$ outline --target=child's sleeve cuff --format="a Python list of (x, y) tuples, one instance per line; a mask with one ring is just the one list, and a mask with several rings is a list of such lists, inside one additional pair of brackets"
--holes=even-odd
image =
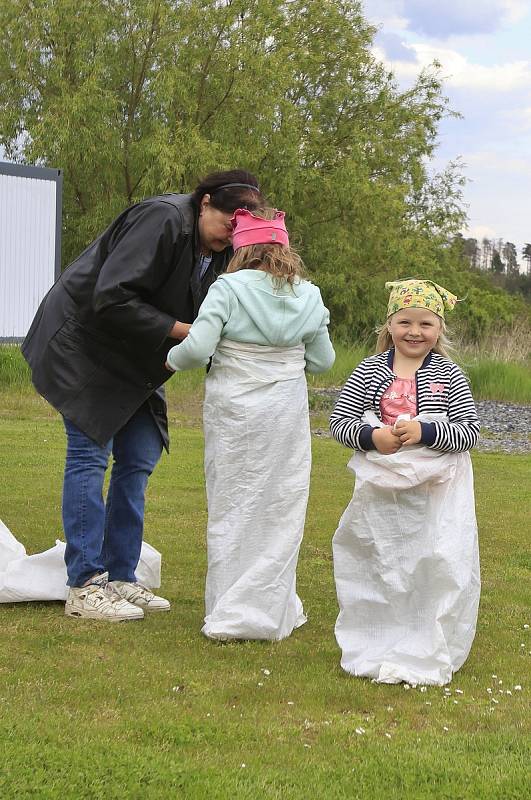
[(373, 442), (372, 437), (372, 432), (377, 428), (367, 425), (362, 428), (359, 434), (359, 438), (360, 448), (365, 451), (375, 450), (376, 448)]
[(421, 444), (428, 446), (432, 446), (434, 444), (436, 437), (436, 427), (434, 423), (424, 422), (420, 422), (422, 431), (421, 438)]

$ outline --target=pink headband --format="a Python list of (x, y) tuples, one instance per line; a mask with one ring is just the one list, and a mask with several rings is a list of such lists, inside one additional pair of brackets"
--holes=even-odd
[(289, 246), (289, 240), (284, 221), (285, 213), (277, 210), (273, 220), (266, 220), (257, 216), (245, 209), (237, 209), (232, 217), (233, 233), (232, 246), (235, 251), (243, 246), (274, 243)]

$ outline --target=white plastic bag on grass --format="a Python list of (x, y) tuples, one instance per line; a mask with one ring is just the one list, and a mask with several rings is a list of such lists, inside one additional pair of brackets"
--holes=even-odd
[(2, 521), (0, 519), (0, 575), (4, 571), (9, 563), (14, 560), (21, 558), (26, 555), (25, 547), (19, 542), (16, 539)]
[[(0, 520), (0, 603), (58, 600), (65, 600), (68, 592), (66, 567), (64, 561), (65, 544), (57, 539), (55, 546), (41, 553), (28, 556), (23, 545), (14, 536)], [(145, 541), (142, 546), (140, 560), (136, 570), (137, 581), (151, 589), (160, 587), (161, 563), (161, 554)]]

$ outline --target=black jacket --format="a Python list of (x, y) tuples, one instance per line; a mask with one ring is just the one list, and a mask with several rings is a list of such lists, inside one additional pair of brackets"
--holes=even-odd
[(164, 366), (168, 349), (176, 343), (168, 335), (175, 321), (192, 322), (211, 283), (225, 269), (231, 250), (215, 255), (201, 283), (194, 269), (198, 252), (197, 219), (190, 195), (169, 194), (148, 199), (125, 210), (62, 274), (43, 300), (22, 346), (22, 351), (31, 368), (34, 386), (53, 406), (102, 447), (147, 400), (167, 448), (168, 442), (166, 407), (162, 385), (171, 375)]

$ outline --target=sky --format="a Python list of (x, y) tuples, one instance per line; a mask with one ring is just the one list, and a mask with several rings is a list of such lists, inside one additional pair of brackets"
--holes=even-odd
[(470, 221), (463, 234), (481, 239), (485, 236), (515, 243), (520, 257), (523, 244), (531, 241), (531, 0), (363, 0), (365, 17), (378, 28), (374, 46), (374, 54), (393, 71), (401, 87), (410, 86), (421, 69), (436, 60), (441, 63), (445, 95), (450, 99), (450, 108), (462, 115), (461, 119), (444, 119), (440, 127), (439, 146), (432, 165), (434, 171), (440, 171), (450, 160), (462, 159), (467, 183), (463, 193)]
[(467, 182), (463, 193), (470, 221), (463, 233), (480, 239), (486, 237), (515, 242), (520, 256), (523, 244), (531, 241), (531, 0), (362, 0), (366, 18), (378, 28), (373, 51), (394, 73), (403, 89), (413, 82), (421, 69), (436, 60), (441, 63), (445, 94), (449, 97), (451, 108), (463, 117), (444, 119), (440, 125), (439, 146), (432, 165), (433, 171), (439, 171), (449, 162), (459, 157), (462, 161)]

